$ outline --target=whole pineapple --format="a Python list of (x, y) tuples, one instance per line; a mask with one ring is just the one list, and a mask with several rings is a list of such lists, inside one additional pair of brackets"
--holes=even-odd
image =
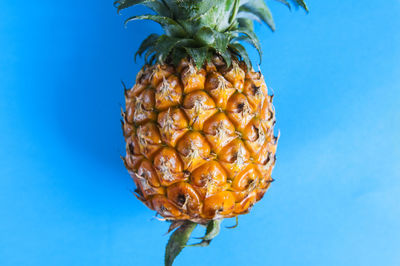
[[(123, 130), (126, 142), (125, 165), (137, 186), (136, 195), (144, 204), (172, 223), (170, 230), (176, 229), (167, 246), (165, 264), (170, 265), (186, 243), (195, 226), (199, 224), (207, 226), (206, 235), (200, 245), (208, 245), (218, 231), (221, 220), (248, 213), (252, 206), (262, 198), (272, 181), (271, 173), (275, 163), (275, 156), (278, 137), (274, 135), (275, 111), (262, 74), (254, 71), (242, 42), (250, 42), (261, 53), (259, 41), (253, 30), (253, 19), (264, 21), (274, 30), (274, 24), (270, 12), (263, 0), (205, 0), (201, 1), (179, 0), (122, 0), (114, 2), (119, 10), (141, 3), (152, 9), (157, 14), (131, 17), (126, 22), (142, 19), (148, 19), (158, 22), (165, 31), (164, 35), (151, 34), (144, 40), (137, 53), (145, 56), (147, 63), (138, 74), (133, 88), (125, 91), (126, 109), (123, 113)], [(302, 0), (295, 0), (294, 4), (307, 8)], [(290, 6), (287, 1), (278, 1)]]

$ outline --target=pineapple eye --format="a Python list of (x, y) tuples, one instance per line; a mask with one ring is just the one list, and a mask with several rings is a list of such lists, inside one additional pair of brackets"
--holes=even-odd
[(258, 94), (260, 90), (260, 86), (257, 86), (253, 84), (252, 87), (252, 89), (253, 95), (257, 95), (257, 92)]
[(130, 143), (128, 146), (129, 150), (131, 154), (134, 154), (134, 150), (133, 143)]
[(267, 157), (262, 163), (264, 165), (266, 165), (271, 159), (271, 154), (269, 151)]
[(204, 186), (208, 184), (210, 182), (212, 182), (212, 178), (210, 174), (204, 174), (202, 175), (201, 176), (201, 184)]
[(236, 161), (238, 157), (238, 152), (234, 152), (236, 153), (233, 153), (230, 159), (231, 160), (227, 160), (231, 163), (232, 163)]
[(141, 175), (144, 179), (148, 180), (149, 177), (147, 172), (145, 171), (143, 171)]
[(254, 131), (256, 135), (256, 136), (255, 140), (259, 139), (260, 133), (259, 129), (254, 125), (252, 126)]
[(242, 112), (244, 108), (245, 104), (246, 103), (239, 103), (237, 106), (237, 107), (240, 113), (241, 112)]
[(255, 180), (248, 179), (247, 181), (246, 179), (245, 189), (248, 189), (253, 182)]
[(185, 178), (191, 177), (190, 176), (190, 172), (188, 170), (184, 170), (183, 173)]
[(268, 119), (266, 120), (270, 120), (273, 119), (273, 112), (269, 110)]
[(186, 196), (183, 194), (179, 194), (177, 198), (177, 203), (179, 206), (183, 206), (185, 204), (186, 200)]
[(144, 82), (146, 78), (146, 74), (144, 73), (142, 73), (138, 79), (138, 83), (144, 83)]
[(248, 181), (247, 179), (246, 189), (254, 188), (254, 187), (256, 184), (256, 180), (254, 179), (249, 179)]

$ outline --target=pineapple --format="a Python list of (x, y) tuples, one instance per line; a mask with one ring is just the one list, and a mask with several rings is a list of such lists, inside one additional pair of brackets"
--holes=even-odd
[[(155, 14), (130, 17), (126, 22), (143, 19), (155, 21), (163, 27), (165, 35), (150, 34), (143, 42), (135, 55), (145, 54), (146, 64), (137, 75), (135, 86), (125, 91), (126, 107), (122, 113), (123, 131), (126, 143), (126, 156), (122, 159), (136, 185), (135, 197), (166, 220), (171, 222), (170, 231), (174, 230), (166, 249), (165, 265), (172, 265), (173, 260), (186, 244), (193, 229), (199, 224), (207, 227), (206, 234), (198, 246), (208, 245), (218, 232), (222, 219), (236, 217), (248, 213), (254, 204), (261, 199), (273, 180), (271, 175), (276, 159), (276, 151), (278, 136), (274, 135), (275, 113), (272, 102), (273, 96), (269, 94), (262, 74), (254, 70), (242, 42), (248, 42), (258, 50), (261, 58), (261, 49), (259, 41), (253, 30), (253, 19), (265, 22), (273, 31), (275, 26), (270, 12), (263, 0), (204, 0), (200, 1), (180, 0), (122, 0), (114, 2), (119, 11), (140, 3), (153, 10)], [(301, 0), (297, 0), (293, 3), (307, 10), (305, 3)], [(280, 0), (284, 4), (290, 7), (289, 2)]]

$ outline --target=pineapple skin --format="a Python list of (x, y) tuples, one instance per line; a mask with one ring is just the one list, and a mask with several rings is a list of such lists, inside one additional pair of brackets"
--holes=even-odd
[(126, 143), (126, 157), (122, 159), (136, 185), (136, 197), (167, 220), (189, 220), (196, 223), (205, 224), (211, 220), (229, 218), (248, 213), (254, 204), (261, 199), (273, 180), (271, 175), (276, 159), (275, 155), (278, 137), (274, 135), (275, 115), (274, 107), (262, 74), (248, 69), (244, 63), (235, 59), (229, 68), (220, 57), (214, 57), (212, 62), (208, 62), (199, 70), (190, 60), (184, 59), (175, 67), (171, 64), (158, 64), (143, 67), (137, 76), (135, 85), (130, 90), (125, 90), (126, 110), (122, 112), (123, 132)]

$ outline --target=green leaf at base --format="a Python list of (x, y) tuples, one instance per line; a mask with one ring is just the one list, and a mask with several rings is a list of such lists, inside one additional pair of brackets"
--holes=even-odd
[(201, 239), (206, 240), (211, 240), (217, 236), (219, 234), (220, 230), (220, 225), (222, 221), (222, 219), (216, 219), (218, 220), (213, 220), (208, 223), (206, 233), (206, 235)]
[(233, 229), (237, 227), (238, 225), (238, 216), (234, 217), (237, 218), (235, 220), (235, 222), (236, 220), (235, 225), (231, 226), (226, 226), (225, 228), (229, 229)]
[(197, 224), (190, 221), (186, 221), (183, 225), (174, 231), (170, 238), (166, 247), (165, 258), (165, 266), (172, 266), (173, 262), (176, 257), (182, 250), (186, 245), (189, 239), (191, 234), (197, 225)]
[(193, 244), (192, 245), (188, 245), (188, 247), (205, 247), (209, 245), (214, 238), (218, 235), (220, 231), (220, 227), (222, 220), (223, 219), (216, 219), (218, 220), (213, 220), (208, 223), (205, 236), (201, 238), (199, 238), (203, 240), (199, 243)]

